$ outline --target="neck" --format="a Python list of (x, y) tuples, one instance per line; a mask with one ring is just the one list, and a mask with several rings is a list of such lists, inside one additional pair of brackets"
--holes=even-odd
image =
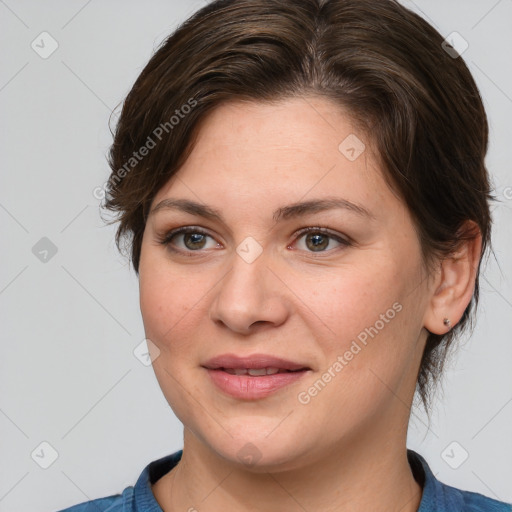
[[(156, 498), (164, 512), (173, 512), (179, 510), (209, 512), (221, 510), (232, 510), (258, 512), (275, 512), (286, 510), (317, 512), (361, 512), (369, 510), (387, 512), (416, 512), (420, 505), (422, 488), (415, 480), (407, 459), (405, 432), (387, 432), (385, 437), (367, 437), (359, 430), (356, 438), (347, 440), (337, 449), (315, 455), (315, 460), (286, 471), (277, 470), (259, 471), (243, 467), (220, 457), (187, 429), (185, 429), (183, 455), (179, 465), (156, 483), (153, 489)], [(400, 442), (396, 442), (397, 435), (401, 437)]]

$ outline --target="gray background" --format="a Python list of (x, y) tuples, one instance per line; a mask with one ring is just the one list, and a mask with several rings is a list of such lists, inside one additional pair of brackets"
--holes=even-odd
[[(2, 336), (0, 366), (0, 511), (52, 511), (92, 498), (115, 494), (135, 482), (146, 463), (182, 448), (182, 427), (163, 397), (150, 366), (142, 364), (132, 353), (144, 338), (136, 276), (114, 247), (114, 226), (104, 226), (93, 190), (102, 185), (110, 173), (104, 157), (111, 141), (108, 125), (109, 115), (124, 97), (156, 47), (171, 30), (203, 4), (203, 0), (153, 0), (149, 2), (0, 0), (0, 41), (3, 48), (0, 71), (0, 103), (2, 123), (0, 209), (2, 260), (0, 275), (0, 301)], [(495, 259), (490, 257), (483, 276), (481, 306), (474, 337), (463, 342), (444, 379), (445, 395), (439, 395), (429, 429), (423, 412), (413, 409), (408, 446), (424, 455), (437, 477), (449, 484), (512, 502), (512, 378), (511, 374), (512, 278), (511, 254), (512, 192), (510, 125), (512, 114), (512, 74), (510, 64), (512, 49), (512, 0), (445, 1), (404, 0), (405, 4), (428, 19), (445, 37), (456, 30), (470, 45), (463, 55), (482, 92), (491, 123), (491, 141), (488, 163), (500, 203), (493, 206)], [(59, 43), (56, 51), (44, 60), (30, 45), (45, 30)], [(45, 236), (57, 247), (57, 254), (35, 257)], [(39, 466), (50, 462), (52, 449), (40, 444), (47, 441), (59, 456), (46, 470)], [(45, 52), (52, 42), (46, 38)]]

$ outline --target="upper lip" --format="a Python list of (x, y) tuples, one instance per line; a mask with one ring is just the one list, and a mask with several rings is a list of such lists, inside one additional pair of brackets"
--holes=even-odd
[(298, 370), (303, 369), (307, 370), (311, 369), (307, 365), (264, 354), (255, 354), (248, 356), (242, 357), (232, 354), (223, 354), (210, 359), (202, 366), (208, 369), (217, 369), (221, 368), (230, 369), (248, 369), (275, 368), (289, 370)]

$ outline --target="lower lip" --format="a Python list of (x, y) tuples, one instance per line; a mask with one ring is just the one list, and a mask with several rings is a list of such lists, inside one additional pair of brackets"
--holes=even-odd
[(306, 370), (302, 371), (281, 373), (270, 375), (260, 376), (238, 375), (233, 375), (221, 370), (217, 370), (207, 369), (209, 375), (215, 385), (228, 395), (241, 399), (252, 400), (263, 398), (295, 382), (303, 377), (308, 371)]

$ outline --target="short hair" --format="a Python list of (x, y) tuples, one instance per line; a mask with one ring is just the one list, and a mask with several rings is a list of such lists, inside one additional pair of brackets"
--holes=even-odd
[(488, 123), (480, 94), (471, 73), (460, 56), (429, 23), (394, 0), (219, 0), (209, 3), (180, 25), (159, 47), (140, 74), (123, 104), (108, 159), (112, 172), (106, 187), (105, 208), (117, 214), (116, 243), (121, 252), (128, 248), (136, 274), (139, 267), (142, 239), (150, 206), (155, 195), (189, 157), (204, 117), (220, 104), (234, 100), (269, 102), (312, 94), (334, 101), (348, 114), (354, 124), (365, 133), (379, 160), (386, 182), (407, 207), (413, 219), (427, 270), (463, 243), (479, 235), (466, 221), (474, 221), (483, 239), (473, 296), (458, 324), (446, 334), (429, 333), (419, 369), (416, 389), (428, 414), (434, 385), (438, 383), (451, 342), (472, 322), (479, 295), (479, 274), (483, 255), (490, 242), (491, 221), (489, 201), (494, 199), (484, 161), (488, 143)]

